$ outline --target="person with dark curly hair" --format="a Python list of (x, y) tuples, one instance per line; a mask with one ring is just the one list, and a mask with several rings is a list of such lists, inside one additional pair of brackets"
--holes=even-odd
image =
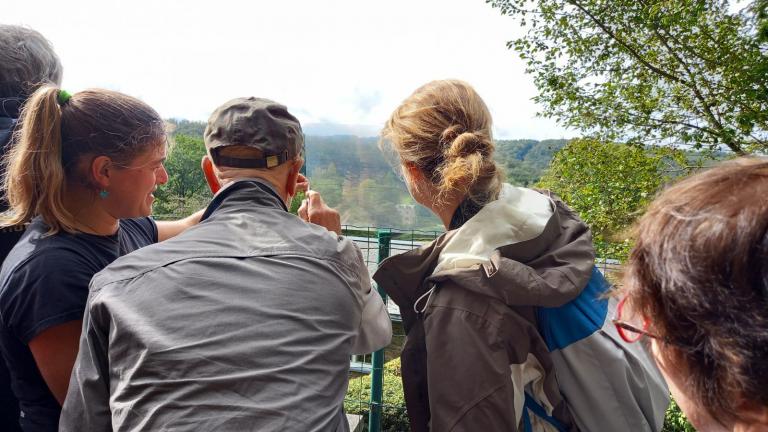
[(618, 293), (622, 298), (614, 322), (626, 340), (642, 340), (648, 343), (675, 399), (692, 424), (700, 431), (766, 431), (768, 427), (768, 203), (768, 158), (739, 158), (685, 179), (664, 191), (651, 205), (636, 226), (636, 244), (630, 255), (622, 288)]

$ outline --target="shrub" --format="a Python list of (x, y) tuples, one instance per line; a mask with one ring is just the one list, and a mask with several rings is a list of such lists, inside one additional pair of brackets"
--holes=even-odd
[(690, 424), (681, 410), (674, 400), (672, 400), (666, 412), (662, 432), (696, 432), (695, 428)]
[[(401, 376), (400, 359), (398, 358), (385, 364), (384, 369), (383, 398), (382, 422), (381, 430), (385, 432), (405, 432), (410, 430), (404, 399)], [(368, 431), (368, 418), (370, 406), (370, 376), (367, 375), (350, 379), (349, 385), (344, 405), (346, 413), (362, 415), (363, 431)], [(672, 400), (666, 412), (662, 432), (696, 432), (696, 430), (688, 421), (677, 404)]]
[[(383, 395), (383, 405), (381, 419), (381, 430), (385, 432), (402, 432), (410, 430), (404, 399), (399, 358), (384, 364)], [(367, 375), (351, 379), (345, 400), (345, 411), (349, 414), (363, 415), (364, 430), (367, 431), (368, 417), (370, 410), (370, 376)]]

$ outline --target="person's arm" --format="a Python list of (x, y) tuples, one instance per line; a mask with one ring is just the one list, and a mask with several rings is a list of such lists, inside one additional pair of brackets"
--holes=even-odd
[(158, 241), (163, 241), (173, 237), (179, 234), (188, 228), (199, 223), (205, 209), (198, 211), (187, 217), (173, 221), (156, 221), (158, 232)]
[(372, 287), (370, 277), (361, 252), (357, 246), (352, 243), (351, 247), (355, 249), (356, 256), (353, 260), (356, 270), (356, 279), (351, 281), (351, 285), (357, 289), (361, 298), (362, 306), (361, 319), (357, 335), (352, 348), (352, 354), (366, 354), (385, 347), (390, 343), (392, 336), (392, 328), (389, 314), (380, 294)]
[(390, 318), (386, 307), (377, 291), (371, 288), (370, 282), (363, 282), (363, 302), (362, 315), (358, 334), (353, 345), (352, 354), (366, 354), (385, 347), (390, 343), (392, 336), (392, 330)]
[(82, 325), (82, 321), (77, 320), (54, 326), (45, 330), (31, 340), (28, 345), (32, 353), (39, 371), (52, 393), (60, 404), (64, 402), (73, 366), (77, 357), (78, 347)]
[[(69, 388), (62, 409), (59, 426), (59, 431), (80, 431), (107, 432), (112, 430), (109, 401), (110, 391), (109, 386), (108, 343), (107, 334), (109, 330), (97, 322), (95, 312), (99, 312), (91, 296), (88, 301), (83, 320), (84, 325), (80, 339), (79, 350), (69, 383)], [(108, 318), (103, 318), (101, 322), (109, 322)]]

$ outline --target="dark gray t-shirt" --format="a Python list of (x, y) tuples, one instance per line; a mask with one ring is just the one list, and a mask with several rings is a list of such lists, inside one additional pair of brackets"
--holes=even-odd
[[(8, 432), (17, 432), (21, 430), (18, 424), (18, 402), (11, 389), (10, 375), (4, 361), (0, 357), (0, 430)], [(0, 98), (0, 149), (0, 155), (4, 155), (10, 143), (11, 135), (16, 122), (17, 113), (10, 115), (3, 110), (4, 100)], [(21, 236), (23, 232), (23, 226), (21, 227), (11, 227), (0, 229), (0, 264), (2, 262)], [(7, 203), (0, 199), (0, 210), (7, 210)], [(0, 174), (2, 174), (2, 167), (0, 167)]]
[(120, 256), (157, 241), (157, 226), (150, 218), (122, 220), (117, 234), (110, 236), (62, 233), (45, 237), (48, 227), (40, 218), (35, 218), (3, 264), (0, 274), (0, 348), (10, 371), (13, 390), (19, 400), (21, 425), (24, 431), (56, 431), (61, 408), (39, 372), (27, 343), (45, 330), (64, 323), (82, 319), (88, 295), (88, 287), (92, 276)]

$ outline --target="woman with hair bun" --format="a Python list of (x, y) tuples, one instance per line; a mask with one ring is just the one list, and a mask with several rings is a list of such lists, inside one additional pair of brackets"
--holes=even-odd
[(550, 193), (508, 185), (495, 161), (489, 109), (471, 86), (458, 80), (434, 81), (419, 88), (395, 110), (382, 131), (382, 145), (396, 153), (411, 195), (440, 218), (448, 231), (426, 246), (385, 260), (373, 277), (400, 307), (407, 338), (402, 354), (402, 374), (408, 414), (413, 431), (619, 431), (660, 431), (669, 396), (663, 380), (644, 347), (623, 342), (609, 319), (616, 304), (603, 298), (609, 286), (595, 266), (590, 230), (564, 203)]
[(6, 158), (4, 189), (10, 208), (2, 216), (2, 227), (29, 223), (24, 234), (5, 260), (0, 273), (0, 347), (10, 370), (12, 386), (20, 405), (20, 423), (24, 431), (55, 431), (78, 349), (83, 315), (91, 277), (121, 255), (175, 235), (199, 221), (200, 212), (177, 222), (155, 222), (150, 217), (154, 190), (169, 180), (164, 167), (167, 147), (163, 121), (153, 109), (135, 98), (113, 91), (94, 89), (70, 95), (53, 85), (46, 85), (35, 90), (22, 109), (14, 143)]

